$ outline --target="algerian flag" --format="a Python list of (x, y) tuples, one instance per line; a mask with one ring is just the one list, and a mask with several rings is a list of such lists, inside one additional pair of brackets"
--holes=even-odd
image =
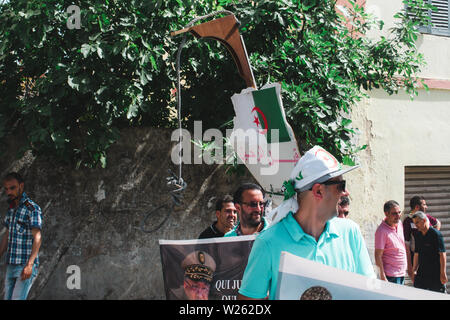
[[(276, 93), (276, 87), (273, 86), (265, 89), (252, 91), (251, 92), (255, 106), (252, 110), (252, 115), (254, 115), (254, 120), (253, 122), (267, 132), (267, 136), (266, 136), (268, 143), (272, 143), (271, 130), (269, 129), (278, 129), (279, 133), (278, 142), (284, 142), (291, 141), (291, 137), (288, 132), (287, 127), (288, 125), (284, 113), (284, 109), (282, 109), (280, 96)], [(253, 114), (257, 113), (257, 117)], [(278, 83), (278, 88), (280, 87)]]
[(266, 139), (268, 143), (272, 143), (271, 129), (278, 129), (279, 133), (278, 142), (285, 142), (295, 140), (292, 130), (287, 122), (281, 99), (281, 87), (279, 83), (269, 84), (263, 86), (259, 91), (252, 88), (244, 89), (240, 94), (236, 94), (231, 97), (235, 109), (236, 115), (234, 120), (236, 129), (239, 128), (246, 130), (250, 128), (258, 129), (259, 132), (265, 135), (267, 134)]
[[(299, 158), (300, 154), (292, 129), (287, 122), (281, 98), (281, 87), (279, 83), (265, 85), (259, 90), (252, 88), (243, 89), (240, 94), (236, 94), (231, 97), (236, 115), (234, 119), (234, 128), (231, 137), (232, 144), (240, 160), (244, 163), (255, 178), (266, 191), (280, 193), (283, 182), (289, 179), (290, 174)], [(280, 197), (273, 197), (273, 201), (278, 204), (284, 199)]]

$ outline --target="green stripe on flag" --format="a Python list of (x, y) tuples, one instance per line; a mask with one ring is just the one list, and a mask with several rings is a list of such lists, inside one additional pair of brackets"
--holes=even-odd
[[(260, 109), (263, 114), (259, 112), (255, 111), (258, 115), (259, 120), (261, 124), (262, 129), (267, 129), (267, 139), (268, 143), (272, 143), (271, 129), (279, 129), (279, 142), (286, 142), (291, 141), (282, 113), (280, 104), (279, 104), (275, 87), (271, 88), (264, 89), (262, 90), (252, 91), (253, 99), (255, 104), (254, 106)], [(265, 120), (267, 123), (268, 128), (265, 128)]]

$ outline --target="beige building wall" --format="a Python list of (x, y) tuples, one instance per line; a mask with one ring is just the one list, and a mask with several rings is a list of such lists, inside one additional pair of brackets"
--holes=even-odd
[(403, 207), (404, 191), (404, 167), (414, 165), (450, 165), (450, 90), (420, 90), (420, 94), (412, 102), (405, 93), (390, 96), (379, 89), (371, 93), (371, 98), (358, 105), (354, 110), (353, 115), (354, 125), (360, 130), (359, 143), (368, 145), (367, 149), (358, 154), (361, 168), (348, 174), (346, 178), (349, 182), (349, 190), (351, 194), (351, 217), (362, 226), (367, 224), (378, 223), (384, 217), (382, 207), (385, 201), (393, 199), (399, 202)]
[[(415, 43), (420, 52), (424, 54), (427, 65), (418, 76), (429, 79), (439, 79), (450, 80), (450, 37), (425, 34), (421, 34)], [(387, 37), (389, 29), (395, 25), (394, 15), (403, 8), (402, 0), (366, 0), (366, 11), (371, 13), (380, 19), (383, 20), (385, 24), (381, 32), (375, 29), (369, 34), (373, 37), (378, 37), (381, 35)]]
[[(450, 37), (422, 34), (417, 41), (418, 49), (424, 54), (427, 65), (419, 76), (427, 80), (431, 90), (419, 89), (419, 96), (412, 100), (404, 92), (390, 96), (382, 90), (374, 90), (369, 93), (370, 97), (355, 107), (352, 114), (354, 126), (360, 130), (359, 145), (367, 144), (368, 148), (358, 154), (362, 168), (346, 175), (351, 201), (349, 217), (359, 223), (372, 256), (374, 246), (373, 241), (376, 228), (384, 217), (383, 208), (384, 202), (392, 199), (398, 201), (402, 207), (408, 209), (409, 204), (404, 204), (404, 167), (414, 165), (427, 166), (450, 165)], [(393, 15), (402, 8), (402, 1), (368, 0), (365, 8), (377, 15), (386, 23), (384, 30), (388, 30), (394, 24)]]

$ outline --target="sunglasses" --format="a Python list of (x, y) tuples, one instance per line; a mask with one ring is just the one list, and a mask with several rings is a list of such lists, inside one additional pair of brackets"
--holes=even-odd
[(268, 202), (269, 201), (252, 201), (250, 202), (241, 202), (241, 203), (246, 205), (252, 208), (263, 207), (265, 208)]
[(337, 185), (337, 190), (341, 192), (344, 192), (346, 189), (346, 182), (345, 180), (335, 181), (330, 180), (322, 183), (324, 185)]

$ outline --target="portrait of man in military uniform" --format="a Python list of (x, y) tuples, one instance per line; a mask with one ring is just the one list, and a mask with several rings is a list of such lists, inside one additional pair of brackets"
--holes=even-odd
[(210, 287), (216, 267), (216, 264), (213, 258), (207, 253), (203, 251), (194, 251), (187, 255), (181, 264), (181, 268), (184, 270), (184, 277), (183, 284), (177, 289), (173, 290), (173, 292), (178, 299), (185, 300), (209, 300), (209, 295)]
[(236, 300), (238, 292), (251, 248), (254, 241), (254, 237), (220, 237), (222, 238), (175, 240), (160, 240), (161, 263), (166, 300)]

